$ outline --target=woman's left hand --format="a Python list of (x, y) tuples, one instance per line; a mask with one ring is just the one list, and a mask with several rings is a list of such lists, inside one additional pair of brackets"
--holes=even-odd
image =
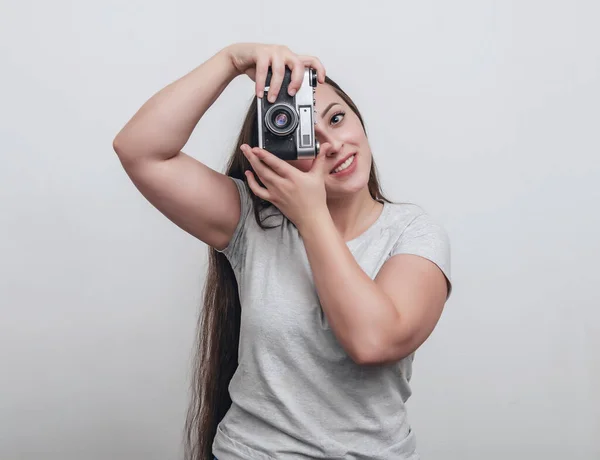
[(241, 149), (265, 187), (260, 186), (251, 170), (245, 172), (251, 190), (259, 197), (270, 202), (291, 220), (301, 232), (303, 227), (315, 222), (325, 213), (329, 213), (326, 200), (325, 178), (329, 173), (323, 146), (314, 161), (309, 172), (303, 172), (269, 152), (258, 147), (252, 148), (243, 143)]

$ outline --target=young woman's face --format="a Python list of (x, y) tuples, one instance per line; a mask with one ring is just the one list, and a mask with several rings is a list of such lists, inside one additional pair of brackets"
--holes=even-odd
[[(369, 178), (372, 158), (369, 144), (362, 126), (358, 117), (329, 84), (317, 85), (315, 93), (316, 105), (316, 115), (315, 134), (322, 147), (326, 143), (331, 145), (322, 149), (327, 157), (327, 162), (331, 167), (331, 171), (325, 182), (328, 197), (333, 198), (356, 192), (367, 186)], [(314, 159), (303, 159), (301, 160), (291, 160), (288, 162), (303, 172), (310, 171)], [(349, 156), (353, 156), (352, 161), (346, 170), (336, 173), (332, 169), (342, 161), (346, 160)]]

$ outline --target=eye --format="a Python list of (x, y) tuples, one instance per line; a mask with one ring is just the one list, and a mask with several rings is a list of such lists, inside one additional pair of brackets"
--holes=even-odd
[[(330, 121), (333, 121), (336, 117), (340, 117), (341, 116), (343, 120), (344, 115), (345, 117), (345, 112), (341, 111), (340, 111), (336, 113), (331, 117)], [(341, 121), (337, 122), (332, 124), (337, 124), (341, 123)]]

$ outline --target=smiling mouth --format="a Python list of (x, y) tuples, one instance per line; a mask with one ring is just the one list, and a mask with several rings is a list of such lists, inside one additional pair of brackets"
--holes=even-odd
[(339, 166), (330, 171), (330, 174), (333, 174), (338, 173), (348, 168), (355, 161), (356, 153), (352, 155), (346, 160), (346, 161)]

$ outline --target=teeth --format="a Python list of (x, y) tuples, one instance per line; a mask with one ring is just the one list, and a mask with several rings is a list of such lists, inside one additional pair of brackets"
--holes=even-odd
[(354, 160), (355, 155), (353, 155), (341, 165), (337, 168), (333, 170), (333, 173), (337, 173), (340, 172), (350, 166)]

